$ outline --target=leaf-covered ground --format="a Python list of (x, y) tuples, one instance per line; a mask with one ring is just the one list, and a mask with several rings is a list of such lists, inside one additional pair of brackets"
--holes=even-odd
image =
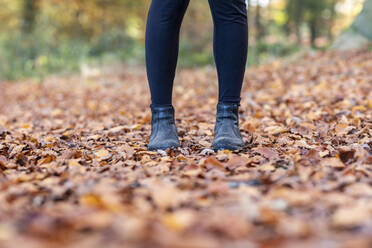
[(150, 128), (149, 96), (144, 69), (127, 68), (118, 73), (88, 78), (78, 77), (53, 77), (41, 83), (24, 82), (0, 84), (0, 247), (169, 247), (174, 248), (255, 247), (370, 247), (372, 240), (372, 53), (366, 50), (346, 53), (310, 54), (288, 64), (278, 62), (252, 69), (247, 72), (241, 107), (241, 131), (248, 145), (240, 155), (225, 151), (217, 154), (209, 149), (212, 140), (215, 115), (217, 81), (214, 70), (181, 70), (176, 78), (174, 103), (182, 150), (159, 153), (146, 151), (146, 143)]

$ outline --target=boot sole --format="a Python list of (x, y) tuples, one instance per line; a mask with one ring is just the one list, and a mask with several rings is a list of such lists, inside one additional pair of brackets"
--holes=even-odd
[(228, 150), (233, 151), (242, 150), (244, 146), (235, 146), (220, 144), (222, 145), (218, 145), (212, 146), (212, 148), (216, 153), (219, 150)]
[(160, 150), (164, 151), (168, 149), (175, 150), (180, 147), (182, 146), (172, 146), (170, 147), (160, 147), (152, 148), (148, 148), (149, 151), (155, 151)]

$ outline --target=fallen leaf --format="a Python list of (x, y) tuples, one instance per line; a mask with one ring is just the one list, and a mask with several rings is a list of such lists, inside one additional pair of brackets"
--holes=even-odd
[(213, 156), (211, 156), (207, 158), (204, 162), (204, 166), (211, 169), (212, 168), (216, 168), (224, 171), (225, 169), (224, 165)]
[(274, 160), (279, 158), (277, 151), (271, 148), (265, 147), (258, 147), (260, 148), (256, 148), (252, 150), (259, 154), (270, 160)]
[(328, 166), (336, 168), (344, 168), (345, 166), (345, 165), (340, 159), (336, 157), (331, 157), (333, 158), (326, 158), (322, 159), (320, 163), (322, 167), (323, 166)]
[(269, 126), (271, 127), (266, 127), (264, 130), (264, 132), (266, 132), (272, 135), (275, 135), (287, 132), (288, 130), (288, 129), (281, 126)]
[(239, 167), (245, 166), (248, 162), (248, 159), (244, 157), (240, 156), (236, 156), (232, 157), (227, 163), (226, 166), (229, 170), (233, 170)]
[(195, 220), (195, 217), (193, 212), (189, 210), (179, 210), (173, 213), (167, 214), (163, 216), (162, 221), (165, 226), (171, 230), (178, 232), (182, 232), (186, 229), (193, 225)]
[(271, 172), (276, 170), (276, 169), (273, 165), (269, 163), (266, 163), (264, 164), (260, 166), (259, 165), (259, 170), (263, 172)]
[(332, 216), (331, 222), (334, 227), (343, 228), (352, 228), (362, 224), (370, 219), (371, 215), (371, 210), (368, 208), (361, 206), (350, 206), (348, 207), (342, 207), (336, 210), (336, 211)]

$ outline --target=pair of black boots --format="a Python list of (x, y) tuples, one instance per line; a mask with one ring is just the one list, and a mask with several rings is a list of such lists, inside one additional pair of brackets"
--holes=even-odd
[[(239, 112), (238, 114), (239, 104), (231, 103), (218, 103), (217, 107), (216, 122), (214, 132), (215, 136), (212, 145), (213, 150), (238, 150), (242, 149), (244, 145), (239, 128)], [(152, 116), (151, 129), (151, 134), (149, 138), (148, 150), (165, 150), (169, 148), (173, 149), (181, 146), (178, 138), (177, 129), (175, 124), (174, 109), (172, 106), (155, 106), (151, 105)]]

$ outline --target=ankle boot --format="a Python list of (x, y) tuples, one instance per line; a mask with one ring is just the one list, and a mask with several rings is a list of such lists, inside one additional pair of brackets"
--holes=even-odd
[(174, 114), (174, 110), (173, 106), (155, 106), (151, 105), (152, 116), (151, 127), (151, 134), (149, 138), (149, 142), (148, 147), (149, 150), (165, 150), (168, 148), (172, 149), (180, 146), (180, 143), (178, 139), (177, 130), (175, 123)]
[(240, 133), (239, 126), (239, 116), (238, 112), (239, 104), (231, 103), (218, 103), (217, 108), (216, 122), (214, 132), (214, 136), (215, 134), (214, 140), (211, 147), (215, 150), (239, 150), (245, 146)]

